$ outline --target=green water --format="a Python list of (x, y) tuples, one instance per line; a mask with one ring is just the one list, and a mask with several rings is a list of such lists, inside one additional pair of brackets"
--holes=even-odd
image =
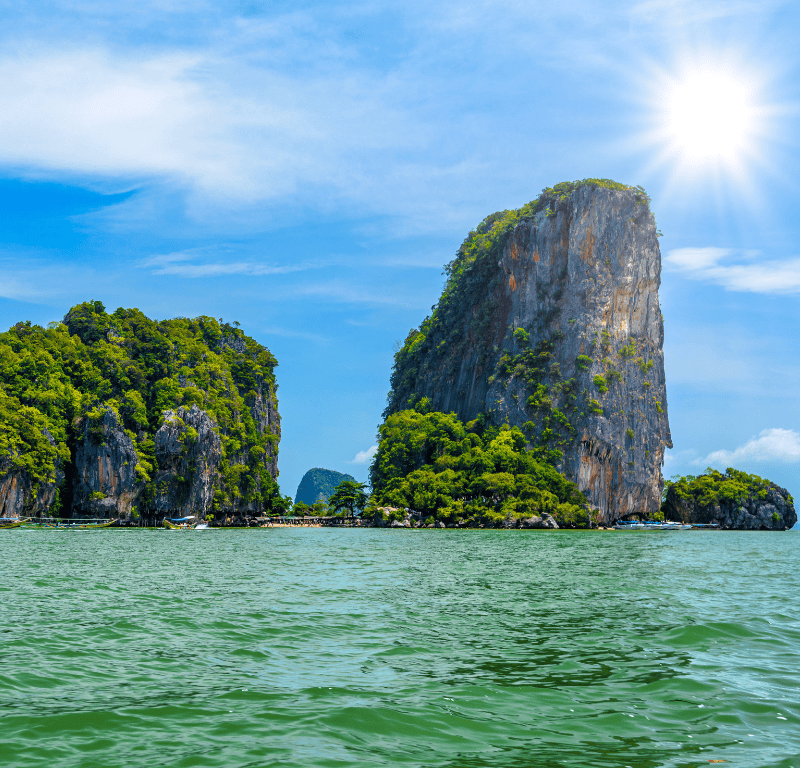
[(796, 533), (678, 532), (649, 533), (280, 529), (174, 532), (151, 530), (41, 531), (20, 529), (0, 532), (0, 632), (0, 766), (72, 767), (239, 766), (592, 766), (700, 766), (719, 759), (736, 766), (800, 766), (800, 653), (798, 537)]

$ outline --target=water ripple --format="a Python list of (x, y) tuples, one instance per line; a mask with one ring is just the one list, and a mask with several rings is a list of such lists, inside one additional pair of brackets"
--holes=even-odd
[(657, 768), (707, 765), (715, 759), (750, 767), (800, 768), (800, 688), (797, 534), (710, 532), (635, 534), (584, 532), (333, 530), (301, 529), (172, 533), (152, 530), (38, 531), (15, 530), (1, 533), (0, 757), (4, 765), (69, 768), (96, 766), (451, 766), (455, 768), (554, 766)]

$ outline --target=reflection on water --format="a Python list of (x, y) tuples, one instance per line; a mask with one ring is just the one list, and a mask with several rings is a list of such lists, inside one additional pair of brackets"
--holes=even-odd
[(696, 766), (722, 759), (741, 766), (800, 766), (799, 700), (796, 533), (665, 532), (649, 533), (281, 529), (178, 534), (153, 530), (69, 532), (16, 530), (2, 533), (2, 656), (0, 660), (0, 755), (9, 766), (391, 766)]

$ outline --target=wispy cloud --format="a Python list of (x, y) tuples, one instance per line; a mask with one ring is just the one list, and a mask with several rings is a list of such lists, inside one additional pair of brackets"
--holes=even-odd
[(732, 249), (712, 247), (674, 249), (668, 252), (664, 260), (667, 267), (684, 274), (690, 279), (713, 283), (732, 291), (772, 294), (792, 294), (800, 292), (800, 258), (781, 260), (758, 260), (758, 254), (750, 253), (738, 254)]
[(149, 257), (140, 261), (138, 267), (149, 269), (156, 275), (174, 275), (189, 278), (216, 277), (227, 275), (243, 275), (260, 276), (293, 273), (310, 269), (310, 265), (274, 265), (253, 261), (224, 261), (189, 263), (198, 256), (191, 252), (179, 252)]
[(695, 460), (694, 464), (701, 466), (714, 466), (727, 467), (739, 462), (756, 462), (777, 461), (789, 463), (795, 463), (800, 461), (800, 433), (794, 430), (775, 428), (763, 430), (760, 434), (732, 451), (722, 449), (711, 453), (704, 459)]
[[(330, 49), (316, 60), (291, 68), (279, 58), (242, 52), (248, 46), (246, 26), (227, 40), (228, 51), (200, 47), (189, 53), (133, 54), (108, 47), (57, 49), (35, 42), (25, 52), (8, 50), (0, 58), (0, 145), (4, 146), (2, 164), (28, 176), (91, 180), (123, 178), (148, 190), (163, 184), (188, 191), (187, 209), (200, 220), (209, 207), (221, 209), (284, 204), (296, 198), (324, 211), (356, 202), (362, 212), (390, 210), (395, 215), (428, 208), (418, 195), (425, 187), (435, 195), (467, 181), (476, 168), (451, 142), (430, 158), (430, 145), (452, 131), (452, 124), (432, 123), (426, 114), (435, 99), (421, 99), (412, 75), (405, 73), (382, 74), (354, 64), (352, 51)], [(308, 36), (294, 29), (296, 45)], [(281, 47), (262, 29), (271, 47)], [(307, 50), (320, 50), (309, 39)], [(133, 200), (121, 208), (137, 206)]]
[(60, 299), (66, 296), (79, 295), (86, 290), (86, 285), (91, 285), (93, 291), (107, 290), (112, 281), (111, 276), (84, 266), (78, 271), (66, 264), (62, 264), (54, 260), (40, 258), (31, 253), (25, 253), (25, 266), (19, 266), (19, 259), (9, 258), (0, 258), (0, 297), (24, 301), (54, 299)]
[(377, 452), (378, 448), (376, 444), (367, 449), (368, 450), (358, 452), (354, 458), (350, 463), (355, 464), (362, 465), (370, 462)]
[(382, 306), (392, 306), (410, 309), (420, 309), (424, 307), (420, 302), (409, 301), (401, 297), (394, 288), (386, 286), (361, 286), (340, 280), (327, 281), (300, 286), (295, 289), (298, 295), (315, 296), (336, 302)]
[(330, 340), (320, 334), (316, 334), (296, 329), (291, 329), (273, 326), (269, 326), (261, 329), (264, 335), (269, 336), (278, 336), (288, 338), (294, 338), (303, 339), (320, 343), (326, 343)]
[(632, 17), (644, 20), (655, 21), (672, 26), (694, 24), (714, 20), (754, 14), (762, 15), (769, 10), (783, 4), (783, 0), (707, 0), (701, 4), (693, 0), (645, 0), (634, 5), (631, 10)]

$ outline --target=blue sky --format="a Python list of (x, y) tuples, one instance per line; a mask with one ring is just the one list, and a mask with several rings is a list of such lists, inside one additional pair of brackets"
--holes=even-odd
[[(377, 2), (96, 2), (3, 3), (0, 22), (0, 325), (57, 320), (76, 302), (100, 298), (109, 309), (135, 305), (153, 318), (206, 314), (235, 321), (277, 355), (283, 428), (279, 483), (292, 497), (304, 471), (318, 465), (364, 478), (387, 392), (394, 344), (427, 315), (442, 288), (442, 271), (469, 230), (492, 211), (521, 206), (558, 181), (602, 176), (647, 188), (662, 236), (662, 296), (669, 409), (675, 448), (668, 453), (665, 476), (731, 465), (771, 478), (800, 496), (800, 357), (797, 320), (800, 289), (800, 52), (800, 11), (795, 3), (768, 0), (521, 3), (488, 0)], [(678, 115), (676, 98), (701, 77), (700, 105)], [(695, 119), (710, 104), (726, 117), (709, 131)]]

